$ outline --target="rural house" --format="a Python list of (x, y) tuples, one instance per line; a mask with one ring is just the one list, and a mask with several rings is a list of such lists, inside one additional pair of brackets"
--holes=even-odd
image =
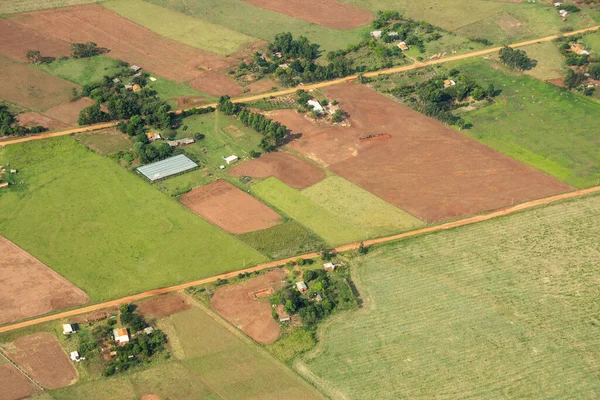
[(231, 164), (238, 161), (240, 159), (236, 156), (234, 155), (230, 155), (232, 156), (224, 157), (223, 158), (227, 164)]
[(142, 87), (138, 84), (134, 84), (132, 87), (133, 92), (138, 92), (142, 90)]
[(151, 132), (147, 132), (146, 135), (148, 139), (150, 142), (154, 142), (154, 141), (162, 139), (162, 138), (159, 133)]
[(308, 290), (308, 288), (305, 282), (301, 281), (296, 283), (296, 286), (299, 292), (300, 291), (302, 293), (306, 293)]
[(561, 18), (565, 19), (567, 17), (568, 13), (569, 12), (563, 9), (561, 9), (560, 11), (559, 9), (559, 14)]
[(589, 55), (590, 53), (586, 50), (585, 49), (584, 45), (583, 45), (579, 43), (574, 43), (576, 44), (572, 44), (570, 48), (572, 52), (573, 52), (579, 55)]
[(334, 271), (336, 267), (335, 264), (331, 263), (325, 263), (327, 264), (323, 264), (323, 268), (327, 271)]
[(410, 49), (409, 48), (407, 44), (403, 41), (402, 40), (399, 44), (398, 42), (398, 46), (402, 51), (406, 51)]
[(136, 65), (131, 65), (129, 68), (133, 70), (133, 71), (137, 73), (137, 72), (141, 70), (142, 68)]
[(370, 36), (374, 39), (380, 39), (382, 36), (382, 32), (381, 30), (371, 31)]
[(65, 335), (69, 335), (77, 332), (78, 328), (76, 324), (63, 324), (63, 334)]
[(321, 105), (318, 101), (314, 100), (308, 100), (308, 102), (307, 102), (310, 107), (312, 107), (312, 110), (320, 114), (321, 113), (325, 110), (323, 108)]
[(124, 344), (130, 342), (129, 333), (127, 329), (128, 328), (115, 328), (113, 331), (114, 340), (119, 344)]
[(452, 80), (446, 79), (448, 80), (444, 80), (444, 88), (449, 88), (447, 87), (454, 86), (456, 84), (454, 80)]

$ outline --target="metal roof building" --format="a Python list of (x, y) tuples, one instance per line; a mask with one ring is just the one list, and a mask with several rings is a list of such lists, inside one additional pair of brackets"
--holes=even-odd
[(151, 181), (155, 181), (193, 169), (198, 167), (198, 165), (184, 155), (178, 155), (173, 157), (137, 168), (137, 171), (145, 176)]

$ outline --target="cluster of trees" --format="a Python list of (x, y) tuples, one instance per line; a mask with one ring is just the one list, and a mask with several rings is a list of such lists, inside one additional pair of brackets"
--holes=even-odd
[(165, 159), (173, 155), (175, 149), (163, 141), (159, 141), (151, 143), (146, 135), (147, 131), (146, 124), (148, 122), (138, 115), (134, 115), (127, 121), (121, 121), (118, 126), (121, 132), (125, 133), (129, 136), (134, 138), (134, 144), (133, 148), (134, 154), (144, 164)]
[(0, 105), (0, 136), (17, 135), (23, 135), (43, 132), (47, 130), (44, 126), (34, 126), (29, 128), (19, 125), (15, 115), (10, 112), (6, 106)]
[(99, 48), (96, 43), (92, 42), (85, 43), (71, 43), (71, 57), (76, 59), (83, 58), (87, 58), (104, 53), (105, 53), (107, 49)]
[(505, 46), (499, 52), (499, 57), (501, 62), (509, 67), (519, 71), (528, 70), (532, 68), (536, 65), (536, 62), (527, 56), (527, 55), (524, 51)]
[(600, 60), (588, 54), (578, 54), (571, 50), (571, 44), (576, 43), (584, 37), (581, 35), (577, 35), (568, 38), (562, 37), (555, 40), (561, 54), (565, 57), (565, 61), (568, 66), (574, 68), (567, 68), (564, 79), (565, 86), (569, 89), (579, 89), (585, 96), (590, 96), (596, 91), (594, 87), (587, 87), (587, 85), (582, 85), (590, 78), (596, 80), (600, 80)]
[(287, 59), (292, 58), (297, 59), (299, 58), (309, 60), (315, 60), (319, 55), (319, 45), (311, 43), (306, 37), (302, 36), (295, 40), (290, 32), (277, 34), (274, 40), (268, 47), (272, 54), (281, 53), (282, 57), (281, 58)]

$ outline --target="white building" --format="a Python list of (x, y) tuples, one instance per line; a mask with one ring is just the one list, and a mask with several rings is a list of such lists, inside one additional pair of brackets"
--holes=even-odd
[(231, 164), (236, 162), (240, 159), (237, 156), (233, 155), (226, 157), (223, 158), (227, 164)]
[(128, 330), (125, 328), (115, 328), (113, 331), (114, 339), (116, 342), (120, 344), (127, 343), (130, 341), (129, 334)]
[(301, 281), (299, 282), (297, 282), (296, 285), (297, 289), (302, 293), (305, 293), (308, 289), (308, 288), (305, 282)]
[(327, 264), (323, 264), (324, 269), (328, 271), (334, 271), (336, 267), (333, 263), (325, 263)]
[(78, 362), (82, 359), (81, 358), (79, 354), (78, 351), (73, 351), (70, 353), (70, 357), (72, 361)]
[(318, 113), (322, 113), (324, 110), (323, 108), (318, 101), (314, 100), (308, 100), (307, 104), (312, 107), (312, 109)]
[(68, 324), (63, 324), (63, 334), (65, 335), (69, 335), (74, 333), (77, 332), (77, 329), (76, 325)]
[(382, 36), (382, 31), (380, 30), (375, 30), (377, 31), (372, 31), (370, 34), (373, 39), (380, 39)]

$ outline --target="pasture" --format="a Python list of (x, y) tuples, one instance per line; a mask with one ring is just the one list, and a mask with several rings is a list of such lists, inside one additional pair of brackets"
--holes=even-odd
[(333, 397), (358, 399), (371, 398), (431, 398), (435, 397), (492, 399), (503, 398), (595, 398), (599, 390), (598, 369), (600, 362), (598, 329), (600, 304), (597, 300), (597, 277), (599, 273), (600, 197), (596, 195), (540, 208), (483, 223), (401, 241), (373, 249), (367, 256), (356, 258), (352, 267), (354, 280), (365, 302), (362, 310), (334, 318), (322, 328), (318, 347), (294, 366)]
[(35, 68), (47, 73), (72, 82), (81, 86), (101, 82), (104, 76), (112, 77), (119, 72), (118, 61), (105, 56), (95, 56), (87, 58), (62, 60), (58, 59), (50, 63), (43, 63), (38, 65), (34, 65)]
[(147, 79), (147, 86), (156, 92), (161, 99), (166, 101), (174, 108), (187, 108), (193, 105), (183, 103), (183, 100), (178, 99), (193, 98), (196, 106), (200, 103), (209, 103), (216, 102), (218, 98), (199, 91), (190, 87), (187, 84), (173, 81), (154, 75), (151, 76), (156, 80), (154, 81)]
[(485, 86), (492, 82), (496, 88), (502, 90), (493, 105), (465, 113), (464, 118), (473, 124), (472, 128), (463, 132), (485, 144), (534, 167), (573, 186), (581, 188), (597, 185), (600, 178), (600, 168), (599, 157), (600, 137), (597, 133), (597, 122), (600, 118), (600, 104), (582, 96), (524, 75), (516, 74), (496, 64), (492, 64), (480, 61), (469, 61), (453, 65)]
[(79, 133), (73, 136), (77, 141), (97, 153), (103, 156), (110, 156), (121, 151), (128, 151), (133, 147), (132, 140), (126, 135), (122, 133), (115, 127), (100, 131)]
[(537, 65), (530, 70), (524, 71), (525, 74), (544, 81), (564, 77), (565, 60), (554, 43), (550, 42), (544, 42), (519, 48), (526, 52), (529, 57), (537, 61)]
[(19, 170), (19, 181), (24, 182), (0, 193), (0, 207), (3, 211), (0, 221), (0, 234), (17, 244), (86, 292), (94, 302), (116, 298), (154, 288), (214, 275), (222, 272), (235, 270), (264, 260), (264, 256), (190, 212), (178, 203), (158, 192), (145, 181), (120, 167), (117, 163), (95, 154), (71, 138), (66, 137), (10, 146), (0, 149), (0, 163), (8, 163)]

